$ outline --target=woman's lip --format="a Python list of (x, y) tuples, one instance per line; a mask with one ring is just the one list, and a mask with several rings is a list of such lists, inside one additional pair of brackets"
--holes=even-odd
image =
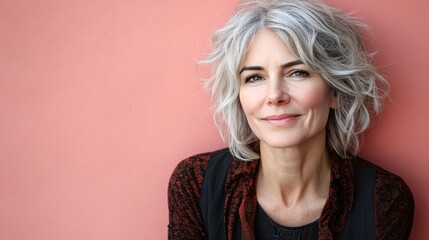
[(262, 120), (271, 125), (278, 126), (283, 126), (289, 124), (289, 123), (294, 121), (294, 120), (301, 115), (298, 114), (283, 114), (279, 115), (275, 115), (269, 116), (262, 118)]
[(300, 115), (298, 114), (282, 114), (280, 115), (273, 115), (262, 118), (264, 120), (275, 120), (273, 121), (278, 120), (282, 120), (292, 118), (294, 118)]

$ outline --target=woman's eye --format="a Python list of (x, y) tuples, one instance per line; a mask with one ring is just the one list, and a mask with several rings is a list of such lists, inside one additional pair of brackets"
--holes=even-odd
[(292, 77), (305, 77), (309, 76), (309, 73), (307, 71), (299, 70), (295, 70), (297, 71), (293, 71), (291, 74)]
[(250, 76), (245, 79), (245, 83), (250, 82), (250, 83), (255, 82), (263, 79), (262, 78), (262, 77), (258, 75), (253, 75), (251, 76)]

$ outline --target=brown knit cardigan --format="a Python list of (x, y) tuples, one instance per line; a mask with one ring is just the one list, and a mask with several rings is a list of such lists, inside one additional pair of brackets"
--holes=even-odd
[[(192, 239), (198, 240), (206, 239), (204, 225), (199, 207), (199, 200), (203, 178), (211, 153), (206, 153), (193, 156), (180, 162), (174, 171), (170, 179), (168, 192), (169, 214), (168, 237), (175, 240)], [(375, 239), (379, 240), (386, 239), (408, 239), (411, 229), (413, 219), (414, 207), (412, 192), (401, 178), (377, 166), (374, 194)], [(226, 197), (225, 204), (225, 220), (227, 235), (227, 239), (232, 240), (236, 218), (240, 218), (243, 239), (254, 240), (254, 218), (257, 204), (255, 190), (255, 180), (259, 161), (243, 161), (234, 159), (231, 164), (225, 184)], [(354, 196), (354, 171), (352, 161), (348, 159), (343, 159), (337, 156), (333, 159), (331, 173), (329, 196), (319, 220), (318, 235), (319, 239), (327, 240), (336, 239), (343, 228), (346, 217), (352, 206)]]

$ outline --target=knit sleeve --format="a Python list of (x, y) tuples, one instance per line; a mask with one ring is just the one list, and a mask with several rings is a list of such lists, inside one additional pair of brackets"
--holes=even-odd
[(191, 157), (180, 162), (174, 171), (169, 181), (168, 194), (169, 214), (168, 239), (173, 240), (193, 239), (197, 240), (206, 239), (205, 235), (204, 226), (199, 206), (199, 200), (201, 189), (201, 187), (210, 154), (206, 153)]
[(382, 169), (377, 169), (377, 173), (375, 189), (375, 239), (380, 240), (390, 239), (407, 240), (410, 234), (413, 221), (414, 211), (414, 200), (411, 191), (403, 180), (399, 177)]

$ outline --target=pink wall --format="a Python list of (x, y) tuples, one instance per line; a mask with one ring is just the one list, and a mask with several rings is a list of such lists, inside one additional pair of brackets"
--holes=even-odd
[[(39, 0), (33, 1), (0, 0), (0, 239), (128, 239), (166, 239), (168, 218), (167, 203), (167, 184), (172, 170), (180, 160), (192, 154), (215, 149), (222, 146), (211, 119), (208, 94), (201, 90), (201, 82), (194, 63), (209, 51), (211, 33), (227, 19), (237, 2), (228, 0), (206, 1), (79, 0), (71, 1)], [(356, 10), (356, 14), (373, 27), (376, 38), (370, 47), (379, 50), (377, 62), (392, 84), (391, 100), (366, 139), (363, 155), (386, 168), (403, 176), (413, 190), (417, 208), (412, 239), (423, 239), (426, 234), (425, 227), (429, 226), (429, 209), (426, 205), (429, 201), (429, 164), (427, 160), (429, 109), (425, 98), (429, 93), (428, 68), (429, 16), (426, 12), (429, 2), (424, 0), (410, 2), (389, 0), (331, 0), (333, 4), (347, 10)]]

